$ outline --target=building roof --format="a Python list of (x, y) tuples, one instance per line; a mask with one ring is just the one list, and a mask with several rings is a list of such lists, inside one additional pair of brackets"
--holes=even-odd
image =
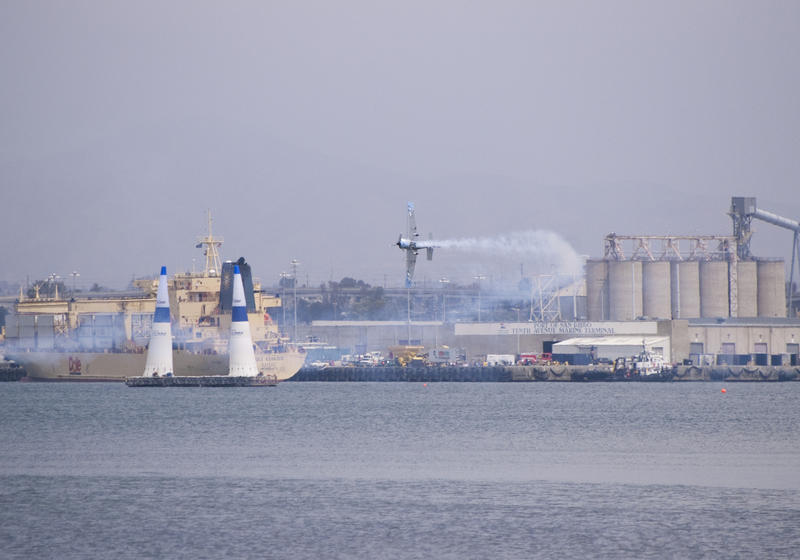
[[(365, 320), (361, 321), (353, 320), (312, 320), (312, 327), (404, 327), (409, 325), (409, 322), (401, 320), (395, 321), (381, 321)], [(441, 321), (410, 321), (411, 326), (421, 327), (432, 326), (439, 326), (443, 324)]]
[(554, 344), (554, 347), (561, 346), (639, 346), (644, 344), (649, 346), (667, 342), (670, 338), (666, 336), (607, 336), (605, 337), (579, 337), (564, 340)]
[(749, 327), (754, 326), (758, 327), (773, 326), (795, 326), (800, 327), (800, 319), (796, 318), (776, 317), (729, 318), (689, 318), (688, 322), (690, 326), (742, 326)]

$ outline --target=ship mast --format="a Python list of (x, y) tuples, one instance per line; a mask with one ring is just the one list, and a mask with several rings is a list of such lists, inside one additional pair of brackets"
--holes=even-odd
[(219, 250), (223, 242), (223, 237), (214, 238), (212, 234), (212, 219), (210, 210), (208, 210), (208, 236), (199, 238), (199, 242), (195, 248), (203, 248), (206, 259), (204, 273), (207, 276), (215, 276), (221, 273), (221, 264)]

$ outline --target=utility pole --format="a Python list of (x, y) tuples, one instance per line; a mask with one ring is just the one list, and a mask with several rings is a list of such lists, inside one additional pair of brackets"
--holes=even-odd
[(487, 278), (483, 275), (480, 275), (473, 277), (478, 283), (478, 322), (481, 322), (481, 281)]
[(72, 297), (74, 297), (76, 289), (76, 278), (80, 276), (80, 275), (77, 271), (73, 271), (70, 275), (72, 276)]
[(443, 307), (442, 305), (443, 313), (442, 322), (446, 324), (446, 294), (447, 284), (450, 282), (448, 278), (442, 277), (439, 281), (442, 286), (443, 294)]
[(407, 283), (407, 341), (407, 345), (411, 346), (411, 296), (410, 289), (411, 291), (410, 283)]
[(286, 303), (285, 299), (286, 291), (286, 280), (290, 275), (284, 271), (280, 272), (281, 283), (280, 281), (282, 292), (281, 304), (283, 317), (282, 322), (282, 328), (285, 336), (286, 332)]
[(291, 263), (293, 271), (293, 278), (294, 300), (293, 308), (294, 314), (294, 335), (293, 340), (297, 343), (297, 266), (301, 263), (295, 259), (292, 259)]
[(55, 273), (51, 273), (49, 277), (50, 284), (54, 287), (50, 297), (57, 300), (58, 298), (58, 283), (57, 283), (60, 278), (60, 276)]

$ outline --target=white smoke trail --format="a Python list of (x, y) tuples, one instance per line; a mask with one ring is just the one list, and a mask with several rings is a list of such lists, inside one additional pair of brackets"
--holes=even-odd
[(433, 242), (439, 248), (484, 253), (503, 257), (524, 259), (541, 272), (575, 275), (581, 274), (583, 265), (582, 259), (566, 240), (555, 232), (543, 230), (529, 230), (487, 237), (437, 240)]

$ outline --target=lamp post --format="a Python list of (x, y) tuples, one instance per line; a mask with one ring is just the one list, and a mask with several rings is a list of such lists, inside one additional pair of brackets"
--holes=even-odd
[(80, 276), (80, 275), (77, 271), (73, 271), (70, 275), (72, 276), (72, 297), (74, 297), (76, 289), (76, 278)]
[(51, 273), (48, 278), (49, 282), (53, 285), (53, 289), (50, 296), (54, 299), (58, 299), (58, 286), (57, 282), (60, 276), (55, 273)]
[(520, 313), (521, 307), (518, 306), (510, 308), (517, 311), (517, 323), (516, 327), (517, 333), (517, 357), (519, 357), (520, 353), (520, 328), (519, 324), (520, 320)]
[(297, 268), (300, 263), (297, 259), (292, 259), (291, 263), (293, 271), (292, 278), (293, 276), (293, 295), (294, 303), (293, 301), (294, 323), (294, 335), (293, 339), (296, 343), (297, 339), (297, 276)]
[(410, 282), (406, 282), (407, 292), (407, 345), (411, 345), (411, 297), (410, 292), (411, 286)]
[(477, 276), (473, 277), (478, 283), (478, 322), (481, 322), (481, 281), (485, 279), (486, 277), (482, 275)]
[(443, 315), (442, 322), (446, 324), (446, 294), (447, 284), (450, 282), (448, 278), (442, 277), (439, 281), (442, 286), (443, 296), (442, 295), (443, 305), (442, 307), (443, 311)]
[(284, 271), (280, 273), (281, 282), (280, 283), (282, 289), (282, 293), (281, 304), (283, 317), (282, 322), (282, 327), (285, 335), (286, 331), (286, 324), (285, 326), (286, 318), (285, 291), (286, 284), (286, 280), (290, 275)]

